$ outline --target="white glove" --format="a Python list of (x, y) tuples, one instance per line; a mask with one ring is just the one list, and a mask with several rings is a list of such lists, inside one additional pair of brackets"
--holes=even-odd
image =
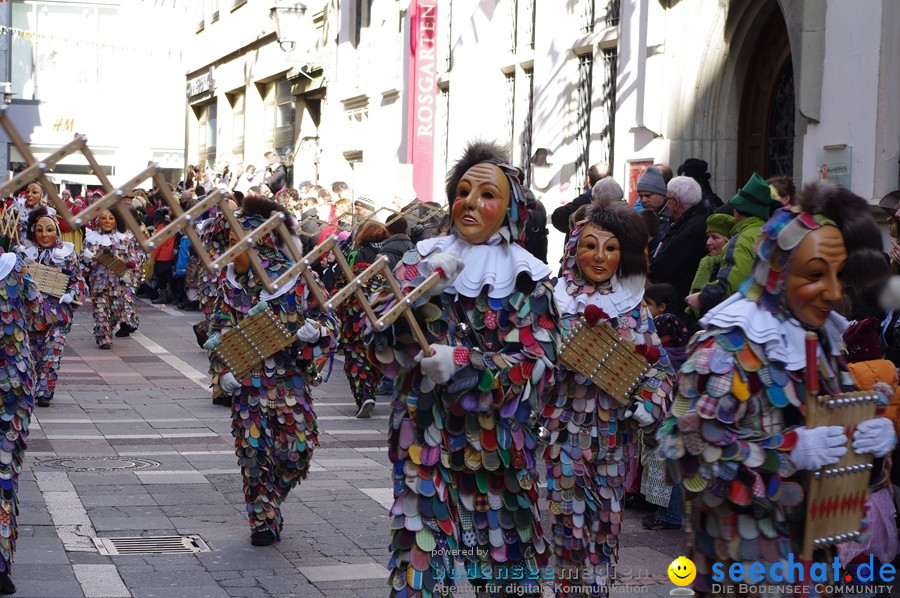
[(797, 443), (790, 453), (790, 459), (799, 470), (817, 470), (824, 466), (836, 464), (847, 451), (846, 445), (847, 439), (842, 426), (820, 426), (810, 429), (802, 427), (796, 429), (798, 437)]
[(59, 303), (64, 304), (69, 304), (73, 302), (74, 298), (73, 294), (72, 292), (68, 292), (64, 294), (59, 298)]
[(84, 249), (82, 253), (82, 255), (83, 259), (88, 261), (92, 260), (95, 256), (95, 254), (92, 250), (88, 249)]
[(235, 377), (231, 372), (226, 372), (220, 375), (218, 383), (223, 392), (227, 395), (231, 395), (240, 390), (241, 386), (240, 382)]
[(859, 454), (866, 453), (872, 454), (876, 457), (882, 457), (891, 452), (898, 440), (892, 423), (888, 418), (880, 417), (861, 422), (857, 427), (853, 435), (852, 445), (855, 453)]
[(296, 334), (298, 339), (303, 342), (310, 343), (316, 343), (321, 337), (321, 331), (318, 323), (313, 318), (307, 318)]
[(427, 358), (421, 350), (414, 359), (420, 364), (422, 373), (432, 380), (436, 384), (446, 384), (460, 367), (453, 361), (454, 347), (438, 344), (432, 344), (431, 349), (435, 354)]
[(626, 416), (634, 420), (641, 427), (645, 427), (651, 425), (653, 422), (653, 417), (645, 408), (643, 400), (636, 400), (630, 405), (626, 411)]
[(428, 292), (431, 296), (438, 296), (445, 290), (452, 285), (459, 273), (464, 268), (464, 263), (460, 258), (458, 254), (454, 252), (441, 252), (430, 257), (423, 263), (424, 274), (428, 276), (440, 268), (443, 274), (441, 278)]

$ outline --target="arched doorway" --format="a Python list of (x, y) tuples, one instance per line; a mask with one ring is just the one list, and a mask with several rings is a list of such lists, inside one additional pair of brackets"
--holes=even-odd
[(795, 103), (794, 79), (789, 39), (781, 10), (776, 8), (763, 29), (757, 41), (747, 73), (741, 103), (738, 138), (738, 184), (742, 185), (753, 172), (758, 172), (766, 178), (777, 175), (793, 175)]

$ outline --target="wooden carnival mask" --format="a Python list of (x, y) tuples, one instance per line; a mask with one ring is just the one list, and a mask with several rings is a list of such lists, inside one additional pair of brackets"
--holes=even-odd
[(621, 259), (621, 246), (617, 237), (593, 224), (588, 223), (581, 232), (578, 242), (576, 253), (576, 263), (584, 278), (595, 284), (605, 282), (611, 278), (618, 270)]
[(27, 187), (26, 191), (25, 202), (26, 207), (33, 208), (38, 206), (43, 196), (43, 191), (41, 186), (36, 183), (30, 183)]
[(484, 243), (500, 229), (505, 219), (510, 202), (510, 184), (504, 173), (497, 165), (487, 162), (473, 165), (463, 176), (457, 186), (455, 199), (452, 205), (452, 219), (459, 237), (469, 243), (475, 245)]
[(34, 226), (34, 234), (36, 243), (43, 249), (48, 249), (55, 246), (58, 238), (58, 231), (56, 221), (52, 218), (48, 216), (43, 216), (38, 219)]
[(836, 226), (824, 226), (809, 232), (797, 247), (786, 281), (785, 292), (785, 303), (794, 317), (807, 326), (820, 327), (824, 324), (831, 312), (843, 297), (843, 284), (841, 278), (841, 273), (848, 256), (841, 231)]
[(110, 210), (103, 210), (98, 217), (99, 225), (102, 232), (106, 233), (113, 232), (116, 228), (116, 218)]
[[(250, 259), (246, 251), (234, 257), (233, 263), (232, 261), (236, 273), (241, 274), (246, 273), (250, 267)], [(240, 240), (232, 229), (229, 233), (229, 246), (233, 246)]]

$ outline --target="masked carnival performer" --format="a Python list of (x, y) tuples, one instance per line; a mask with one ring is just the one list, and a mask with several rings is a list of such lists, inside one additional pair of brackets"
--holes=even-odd
[[(403, 257), (395, 272), (406, 292), (437, 271), (442, 281), (414, 305), (416, 318), (423, 323), (433, 356), (424, 356), (402, 319), (384, 333), (376, 333), (372, 349), (395, 384), (389, 433), (389, 456), (395, 468), (390, 582), (394, 596), (426, 596), (453, 585), (461, 570), (483, 594), (489, 584), (510, 584), (501, 592), (529, 596), (539, 592), (537, 577), (548, 560), (538, 507), (537, 435), (534, 428), (540, 409), (539, 400), (544, 384), (551, 380), (559, 341), (558, 318), (547, 266), (530, 255), (522, 246), (527, 216), (524, 194), (516, 169), (505, 163), (502, 150), (491, 144), (473, 142), (449, 174), (446, 190), (452, 215), (451, 235), (421, 241)], [(379, 293), (373, 297), (379, 314), (395, 302), (391, 295)]]
[[(365, 313), (356, 295), (352, 295), (338, 307), (335, 312), (341, 323), (341, 332), (339, 342), (344, 358), (344, 370), (357, 406), (356, 418), (369, 418), (375, 406), (375, 392), (382, 379), (380, 368), (370, 360), (366, 344), (363, 338), (363, 328), (365, 324)], [(354, 243), (356, 249), (351, 268), (357, 276), (375, 262), (380, 244), (389, 236), (384, 224), (369, 220), (358, 229)], [(367, 296), (372, 294), (383, 282), (383, 278), (378, 275), (371, 278), (363, 284), (362, 289)], [(336, 286), (341, 287), (348, 283), (342, 273)]]
[[(640, 430), (650, 438), (663, 418), (671, 399), (674, 373), (654, 328), (653, 319), (643, 300), (647, 269), (645, 250), (649, 236), (641, 216), (623, 202), (608, 201), (592, 204), (585, 219), (575, 227), (566, 246), (561, 275), (554, 292), (562, 314), (564, 336), (570, 334), (575, 320), (587, 312), (587, 326), (607, 322), (624, 338), (633, 341), (652, 365), (637, 387), (630, 403), (624, 406), (579, 373), (558, 365), (556, 384), (545, 405), (544, 412), (552, 443), (546, 450), (548, 491), (553, 522), (554, 549), (558, 565), (569, 570), (565, 577), (563, 595), (597, 592), (605, 595), (617, 561), (621, 525), (624, 515), (624, 481), (626, 462), (640, 451)], [(583, 584), (576, 590), (567, 586)]]
[[(260, 302), (264, 302), (298, 340), (293, 345), (270, 356), (240, 379), (230, 372), (216, 352), (210, 351), (211, 372), (222, 391), (232, 398), (232, 429), (237, 457), (242, 471), (245, 500), (251, 528), (251, 543), (257, 546), (265, 546), (280, 538), (283, 522), (280, 505), (293, 487), (306, 477), (317, 438), (317, 425), (309, 386), (305, 378), (306, 364), (334, 352), (336, 345), (337, 322), (332, 316), (322, 313), (304, 278), (299, 275), (272, 293), (267, 292), (250, 266), (249, 256), (244, 252), (228, 265), (225, 279), (211, 316), (208, 348), (215, 347), (216, 337), (237, 326)], [(237, 215), (245, 234), (260, 226), (275, 212), (283, 212), (292, 228), (293, 220), (284, 207), (255, 194), (249, 194)], [(269, 277), (274, 281), (293, 264), (276, 233), (271, 232), (256, 240), (256, 250)], [(239, 236), (223, 225), (233, 244)]]
[(0, 361), (0, 437), (4, 438), (0, 451), (0, 558), (0, 594), (12, 594), (16, 589), (9, 576), (18, 532), (17, 527), (18, 505), (17, 496), (19, 475), (22, 469), (28, 436), (28, 430), (33, 409), (33, 395), (35, 384), (35, 369), (29, 341), (29, 333), (40, 309), (38, 292), (28, 275), (24, 259), (14, 253), (4, 253), (0, 249), (0, 315), (3, 321), (2, 342), (6, 350)]
[(30, 244), (19, 249), (27, 264), (37, 263), (59, 270), (70, 278), (65, 292), (58, 298), (49, 294), (42, 294), (40, 315), (34, 321), (30, 337), (31, 349), (36, 365), (37, 377), (34, 395), (38, 406), (44, 407), (49, 406), (54, 394), (58, 373), (67, 335), (71, 329), (75, 305), (83, 302), (86, 294), (86, 287), (79, 258), (72, 243), (62, 241), (58, 220), (49, 214), (46, 208), (40, 207), (30, 212), (27, 229), (27, 233)]
[[(26, 185), (26, 194), (15, 202), (15, 207), (18, 220), (18, 231), (19, 243), (26, 246), (32, 244), (32, 240), (28, 238), (28, 223), (29, 217), (32, 211), (41, 207), (44, 201), (44, 190), (40, 183), (33, 182)], [(55, 216), (56, 210), (51, 207), (45, 207), (50, 216)]]
[[(200, 267), (198, 291), (199, 303), (204, 319), (193, 326), (198, 343), (202, 346), (207, 340), (210, 321), (219, 296), (219, 292), (225, 280), (225, 268), (215, 273)], [(229, 239), (224, 216), (218, 213), (203, 220), (199, 227), (200, 238), (213, 261), (217, 258), (228, 249)], [(212, 403), (224, 406), (231, 406), (232, 402), (230, 397), (224, 394), (219, 386), (214, 384), (212, 392)], [(233, 212), (237, 209), (237, 205), (230, 201), (225, 207)]]
[[(86, 229), (85, 241), (80, 260), (88, 272), (88, 281), (93, 307), (95, 341), (101, 349), (107, 350), (111, 348), (113, 330), (119, 322), (124, 326), (136, 321), (136, 313), (128, 313), (129, 308), (134, 312), (134, 299), (135, 283), (141, 279), (146, 254), (141, 250), (133, 235), (125, 233), (125, 221), (108, 210), (102, 210), (98, 217), (98, 230)], [(106, 266), (99, 259), (105, 254), (121, 261)], [(118, 266), (122, 268), (119, 275), (114, 271)]]
[[(866, 201), (843, 188), (822, 182), (805, 186), (796, 206), (779, 209), (762, 229), (751, 276), (737, 293), (706, 314), (701, 322), (706, 328), (692, 340), (689, 359), (684, 364), (670, 418), (666, 422), (660, 452), (668, 461), (670, 475), (685, 490), (685, 499), (692, 502), (692, 558), (698, 573), (693, 588), (703, 595), (714, 595), (712, 565), (720, 561), (726, 573), (734, 562), (746, 567), (761, 562), (767, 574), (762, 584), (798, 584), (767, 576), (773, 563), (800, 558), (806, 508), (805, 472), (836, 463), (848, 449), (843, 426), (807, 427), (804, 379), (806, 366), (805, 333), (812, 330), (818, 337), (818, 383), (822, 394), (836, 394), (857, 389), (841, 354), (841, 336), (848, 322), (832, 310), (842, 300), (845, 284), (870, 304), (887, 275), (887, 264), (881, 252), (881, 238)], [(896, 438), (891, 421), (877, 416), (854, 427), (849, 450), (884, 457), (895, 445)], [(831, 556), (818, 549), (812, 561), (831, 563)]]
[[(122, 280), (125, 284), (126, 292), (118, 296), (121, 303), (121, 310), (122, 316), (119, 322), (119, 328), (115, 336), (121, 338), (127, 337), (133, 332), (137, 331), (139, 327), (139, 317), (136, 302), (136, 295), (139, 287), (143, 284), (146, 274), (146, 266), (150, 256), (143, 251), (133, 232), (125, 227), (124, 234), (130, 257), (128, 261), (136, 264), (136, 268), (131, 269), (122, 276)], [(129, 210), (142, 229), (142, 234), (149, 238), (150, 234), (143, 224), (140, 216), (133, 205), (121, 208)]]

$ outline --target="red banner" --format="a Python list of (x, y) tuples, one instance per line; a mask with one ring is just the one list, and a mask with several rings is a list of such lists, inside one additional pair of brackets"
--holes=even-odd
[(409, 111), (408, 115), (407, 162), (413, 165), (413, 186), (418, 198), (423, 201), (429, 201), (433, 199), (435, 125), (437, 88), (437, 63), (435, 53), (437, 33), (437, 10), (438, 0), (413, 0), (410, 4), (410, 55), (407, 87)]

